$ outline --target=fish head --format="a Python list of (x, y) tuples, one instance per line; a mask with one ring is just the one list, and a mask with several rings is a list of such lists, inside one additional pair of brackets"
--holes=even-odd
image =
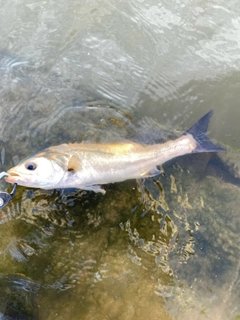
[(17, 165), (6, 172), (10, 175), (5, 177), (5, 181), (9, 183), (16, 183), (23, 186), (37, 188), (49, 189), (54, 188), (57, 184), (63, 177), (65, 172), (61, 165), (55, 161), (51, 159), (44, 157), (33, 157), (21, 162)]

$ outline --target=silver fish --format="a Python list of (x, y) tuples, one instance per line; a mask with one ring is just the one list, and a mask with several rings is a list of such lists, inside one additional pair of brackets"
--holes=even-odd
[(100, 185), (123, 181), (129, 179), (134, 179), (157, 176), (161, 172), (155, 167), (160, 165), (173, 158), (187, 154), (205, 152), (213, 152), (224, 151), (225, 149), (212, 143), (208, 138), (206, 133), (209, 122), (213, 112), (210, 111), (180, 137), (176, 139), (162, 144), (148, 145), (144, 145), (133, 142), (124, 142), (97, 144), (93, 143), (85, 143), (65, 144), (51, 147), (20, 163), (6, 172), (10, 175), (4, 179), (10, 183), (16, 183), (20, 185), (28, 187), (48, 189), (59, 188), (76, 188), (105, 193), (105, 190)]

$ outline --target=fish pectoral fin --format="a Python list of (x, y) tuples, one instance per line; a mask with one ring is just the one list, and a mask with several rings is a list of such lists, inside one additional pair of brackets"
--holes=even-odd
[(80, 171), (82, 167), (81, 162), (77, 156), (76, 155), (72, 155), (68, 163), (68, 165), (67, 170), (69, 171), (73, 171), (75, 172)]
[(91, 186), (82, 186), (81, 189), (85, 190), (94, 191), (95, 193), (99, 193), (99, 192), (103, 194), (107, 193), (106, 192), (101, 186), (97, 185), (93, 185)]
[(153, 177), (162, 173), (162, 171), (156, 168), (154, 168), (141, 174), (141, 177), (145, 178), (149, 177)]

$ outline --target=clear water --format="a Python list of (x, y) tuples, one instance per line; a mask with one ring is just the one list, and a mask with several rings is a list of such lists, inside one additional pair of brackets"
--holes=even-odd
[[(0, 212), (0, 308), (2, 319), (17, 316), (9, 314), (8, 305), (19, 299), (16, 304), (23, 309), (23, 319), (221, 319), (236, 319), (240, 318), (239, 293), (240, 270), (239, 235), (239, 209), (240, 205), (239, 182), (239, 110), (240, 78), (239, 74), (240, 24), (239, 14), (240, 4), (236, 1), (123, 1), (52, 1), (14, 0), (0, 2), (0, 98), (0, 141), (1, 171), (5, 171), (20, 160), (48, 146), (71, 141), (113, 141), (128, 138), (150, 143), (168, 139), (184, 131), (211, 108), (214, 112), (209, 135), (229, 150), (222, 158), (230, 167), (230, 178), (219, 162), (209, 161), (209, 155), (195, 155), (176, 160), (164, 166), (166, 175), (143, 181), (130, 181), (106, 186), (106, 195), (74, 190), (36, 190), (19, 187), (14, 200)], [(10, 187), (1, 180), (1, 189)]]

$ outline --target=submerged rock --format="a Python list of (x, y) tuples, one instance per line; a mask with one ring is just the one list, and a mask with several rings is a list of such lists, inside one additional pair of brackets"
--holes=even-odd
[(24, 276), (18, 274), (0, 275), (0, 293), (1, 291), (0, 300), (0, 318), (4, 320), (38, 320), (38, 303), (37, 294), (40, 288), (39, 284), (35, 282)]

